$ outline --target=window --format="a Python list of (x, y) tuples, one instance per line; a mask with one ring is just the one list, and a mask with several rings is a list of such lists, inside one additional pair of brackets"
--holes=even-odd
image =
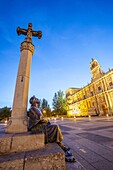
[(95, 95), (94, 94), (92, 90), (91, 92), (91, 96)]
[(98, 91), (102, 91), (101, 87), (99, 85), (98, 90)]
[(86, 99), (86, 95), (84, 95), (84, 99)]
[(109, 86), (111, 86), (112, 88), (113, 85), (112, 81), (111, 83), (110, 81)]

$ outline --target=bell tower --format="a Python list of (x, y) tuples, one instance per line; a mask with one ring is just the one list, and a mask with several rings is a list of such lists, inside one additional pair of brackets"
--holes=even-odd
[(92, 82), (96, 80), (102, 76), (103, 74), (101, 73), (103, 73), (101, 69), (101, 67), (97, 60), (92, 58), (92, 60), (90, 64), (90, 69), (92, 76)]

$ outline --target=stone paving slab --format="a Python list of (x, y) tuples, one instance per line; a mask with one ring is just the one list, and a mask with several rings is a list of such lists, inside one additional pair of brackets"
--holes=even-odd
[(79, 163), (81, 162), (76, 161), (78, 162), (72, 163), (70, 163), (66, 162), (66, 170), (87, 170)]
[[(75, 153), (74, 154), (74, 155), (79, 163), (79, 164), (83, 170), (95, 170), (95, 168), (91, 165), (93, 164), (91, 164), (81, 157), (79, 154)], [(72, 167), (73, 165), (72, 164), (69, 166), (67, 170), (70, 170), (70, 166)], [(77, 167), (75, 169), (73, 168), (72, 170), (78, 170)]]
[(90, 143), (88, 139), (84, 139), (84, 138), (80, 140), (77, 140), (77, 141), (90, 150), (91, 150), (96, 153), (99, 154), (101, 154), (104, 158), (104, 154), (108, 159), (108, 157), (106, 156), (111, 155), (111, 159), (109, 160), (113, 161), (113, 148), (112, 150), (109, 148), (105, 146), (98, 143), (98, 145), (97, 143), (95, 147), (95, 142), (91, 141), (90, 140)]
[[(106, 118), (96, 118), (89, 121), (85, 119), (78, 121), (76, 118), (76, 123), (74, 119), (73, 119), (69, 121), (67, 120), (61, 123), (61, 129), (64, 136), (64, 142), (65, 144), (70, 146), (73, 153), (77, 160), (77, 161), (81, 167), (82, 168), (86, 170), (113, 170), (113, 133), (112, 135), (113, 129), (112, 131), (113, 125), (113, 117), (111, 118), (109, 118), (109, 120)], [(68, 166), (68, 170), (75, 169), (74, 165), (70, 164), (72, 165)], [(59, 123), (60, 125), (60, 122), (56, 122)]]
[(72, 142), (71, 139), (68, 139), (66, 141), (68, 140), (69, 144), (71, 141), (71, 146), (72, 150), (81, 156), (81, 157), (89, 162), (90, 159), (90, 163), (96, 162), (96, 161), (104, 159), (99, 155), (98, 155), (92, 151), (82, 145), (78, 142), (77, 141), (75, 142), (76, 141)]
[(87, 131), (91, 131), (99, 130), (103, 129), (101, 130), (106, 129), (113, 128), (113, 126), (106, 126), (108, 127), (102, 126), (103, 127), (99, 127), (91, 128), (90, 129), (88, 128), (83, 130)]
[(103, 136), (91, 133), (85, 132), (83, 133), (78, 133), (79, 136), (83, 136), (82, 137), (95, 142), (97, 143), (101, 143), (101, 144), (106, 142), (113, 141), (113, 139), (108, 137)]
[[(65, 137), (65, 141), (67, 145), (67, 141), (69, 143), (71, 148), (72, 148), (73, 151), (75, 156), (79, 162), (81, 162), (82, 166), (83, 164), (85, 169), (86, 168), (88, 170), (92, 170), (96, 169), (96, 165), (98, 161), (98, 164), (103, 161), (107, 161), (107, 163), (110, 163), (111, 170), (113, 167), (113, 163), (112, 165), (113, 159), (113, 149), (111, 152), (110, 149), (99, 144), (95, 144), (92, 146), (88, 140), (87, 144), (86, 141), (81, 139), (79, 140), (77, 140), (73, 142), (72, 143), (71, 139), (66, 138), (66, 135)], [(97, 169), (102, 170), (104, 169), (100, 169), (101, 167)], [(99, 156), (99, 150), (101, 154)], [(98, 166), (100, 166), (99, 164)], [(91, 147), (88, 147), (89, 146)]]
[(93, 165), (96, 169), (101, 170), (113, 170), (113, 163), (110, 162), (104, 159), (103, 160), (95, 162), (94, 164), (93, 162)]

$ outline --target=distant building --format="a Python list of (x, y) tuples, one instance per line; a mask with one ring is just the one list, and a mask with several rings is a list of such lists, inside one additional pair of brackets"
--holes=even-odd
[(113, 115), (113, 69), (109, 69), (108, 72), (104, 73), (101, 69), (101, 67), (97, 60), (93, 58), (90, 64), (90, 68), (92, 76), (91, 83), (82, 88), (70, 88), (66, 90), (67, 109), (68, 116), (80, 116), (99, 115)]

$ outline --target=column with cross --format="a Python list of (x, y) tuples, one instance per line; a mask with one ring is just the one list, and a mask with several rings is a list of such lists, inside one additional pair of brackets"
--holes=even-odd
[(38, 37), (40, 39), (42, 36), (42, 32), (40, 31), (36, 31), (32, 30), (32, 23), (29, 23), (28, 25), (28, 29), (24, 29), (19, 27), (17, 29), (17, 34), (19, 35), (21, 34), (26, 35), (25, 41), (21, 43), (20, 48), (21, 53), (20, 60), (17, 77), (16, 81), (16, 85), (15, 90), (13, 104), (11, 117), (8, 123), (6, 130), (7, 133), (20, 133), (27, 132), (27, 113), (28, 95), (29, 86), (30, 76), (30, 70), (31, 66), (32, 56), (34, 52), (34, 46), (32, 43), (32, 36)]

